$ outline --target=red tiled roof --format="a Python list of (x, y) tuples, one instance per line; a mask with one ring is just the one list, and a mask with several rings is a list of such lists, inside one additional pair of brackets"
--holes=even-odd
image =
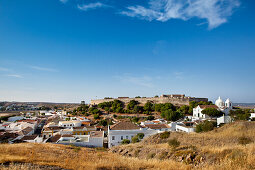
[(122, 121), (120, 122), (115, 124), (110, 127), (111, 130), (132, 130), (141, 129), (136, 125), (134, 124), (130, 121)]
[(33, 140), (38, 136), (36, 135), (29, 135), (27, 136), (23, 136), (25, 137), (21, 138), (22, 141), (27, 140)]
[(103, 131), (91, 131), (90, 133), (90, 137), (103, 137), (104, 133)]
[(62, 137), (73, 137), (73, 135), (69, 134), (66, 134), (62, 135)]
[(54, 136), (53, 136), (47, 140), (47, 142), (56, 143), (61, 137), (61, 135), (56, 135)]
[(149, 124), (145, 125), (145, 126), (151, 129), (157, 129), (170, 128), (167, 124)]
[(212, 108), (218, 109), (219, 108), (215, 105), (199, 105), (199, 106), (201, 109)]

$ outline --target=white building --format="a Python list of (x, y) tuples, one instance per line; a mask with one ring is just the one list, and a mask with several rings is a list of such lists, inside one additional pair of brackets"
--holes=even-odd
[(195, 129), (192, 122), (189, 122), (190, 124), (183, 122), (185, 123), (177, 123), (176, 126), (176, 131), (179, 132), (184, 132), (188, 133), (195, 132)]
[(8, 118), (8, 122), (16, 122), (14, 121), (25, 119), (25, 117), (21, 116), (13, 116), (15, 117), (10, 117)]
[(231, 123), (232, 122), (232, 118), (229, 116), (222, 115), (224, 116), (217, 118), (217, 126), (221, 125), (219, 124)]
[(193, 115), (192, 120), (195, 121), (193, 120), (205, 119), (209, 119), (211, 118), (207, 115), (202, 113), (203, 110), (207, 108), (214, 108), (219, 110), (219, 108), (215, 105), (199, 105), (195, 108), (193, 108)]
[(68, 128), (75, 127), (80, 127), (82, 123), (82, 122), (77, 120), (74, 120), (70, 121), (59, 121), (59, 126), (62, 127)]
[(159, 133), (159, 130), (141, 128), (138, 126), (129, 121), (121, 121), (121, 122), (114, 124), (116, 125), (108, 126), (108, 146), (110, 149), (113, 145), (114, 146), (120, 145), (123, 140), (126, 139), (130, 140), (139, 133), (143, 133), (145, 137)]
[(220, 96), (215, 102), (215, 104), (221, 111), (225, 113), (225, 115), (228, 115), (230, 110), (234, 109), (233, 108), (233, 104), (230, 100), (229, 97), (224, 103), (223, 101)]
[(89, 147), (103, 147), (104, 132), (102, 131), (93, 131), (89, 134), (91, 135), (62, 135), (56, 143), (59, 144), (63, 144), (67, 145), (72, 144), (76, 146)]
[(202, 113), (203, 110), (207, 108), (214, 108), (222, 112), (226, 115), (230, 114), (229, 113), (229, 111), (233, 109), (233, 105), (231, 101), (229, 100), (231, 99), (227, 99), (224, 103), (223, 101), (220, 97), (215, 101), (215, 105), (199, 105), (195, 108), (193, 108), (193, 115), (192, 119), (193, 121), (196, 120), (201, 120), (210, 119), (210, 117), (209, 116)]
[(38, 136), (40, 135), (28, 135), (23, 137), (20, 139), (20, 140), (24, 142), (35, 143), (42, 143), (43, 142), (43, 138), (41, 137)]

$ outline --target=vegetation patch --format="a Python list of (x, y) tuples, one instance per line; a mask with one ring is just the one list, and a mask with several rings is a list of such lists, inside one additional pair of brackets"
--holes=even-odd
[(166, 131), (162, 133), (160, 133), (160, 139), (165, 139), (169, 138), (170, 134), (171, 133)]

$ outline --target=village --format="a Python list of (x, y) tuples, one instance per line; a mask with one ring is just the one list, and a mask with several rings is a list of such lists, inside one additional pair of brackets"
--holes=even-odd
[[(29, 143), (48, 143), (68, 145), (73, 145), (81, 147), (101, 147), (110, 148), (118, 145), (138, 142), (149, 136), (160, 133), (171, 132), (183, 132), (188, 134), (203, 131), (203, 127), (212, 126), (211, 128), (216, 128), (237, 120), (240, 116), (241, 109), (234, 107), (230, 99), (223, 100), (219, 97), (214, 103), (206, 101), (203, 97), (202, 101), (182, 95), (163, 95), (159, 97), (157, 95), (153, 102), (150, 97), (145, 103), (139, 103), (139, 97), (130, 99), (126, 98), (108, 99), (109, 101), (102, 100), (102, 102), (95, 104), (93, 100), (92, 104), (86, 105), (85, 102), (81, 102), (80, 106), (72, 111), (54, 109), (46, 110), (39, 110), (32, 113), (31, 111), (23, 112), (17, 116), (11, 116), (7, 119), (0, 122), (0, 143), (8, 143), (10, 144), (28, 142)], [(255, 119), (255, 109), (250, 109), (243, 120), (251, 121)], [(169, 109), (165, 111), (161, 111), (161, 114), (153, 114), (159, 106), (169, 107), (173, 107), (174, 113)], [(174, 106), (170, 103), (165, 103), (165, 98), (178, 104), (177, 100), (183, 102), (178, 106)], [(176, 116), (177, 112), (186, 109), (180, 115)], [(190, 100), (189, 106), (185, 105), (186, 99)], [(118, 103), (118, 107), (114, 109), (114, 102)], [(188, 110), (192, 110), (192, 114), (188, 113)], [(122, 110), (117, 108), (122, 105)], [(87, 111), (93, 113), (95, 114), (88, 114)], [(125, 103), (120, 100), (129, 101)], [(144, 110), (141, 112), (142, 106)], [(146, 98), (141, 99), (146, 101)]]

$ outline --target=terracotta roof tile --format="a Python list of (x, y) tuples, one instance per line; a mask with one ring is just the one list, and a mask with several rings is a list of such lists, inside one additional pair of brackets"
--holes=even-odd
[(199, 106), (201, 109), (212, 108), (218, 109), (219, 108), (215, 105), (199, 105)]
[(140, 129), (140, 127), (139, 127), (131, 122), (132, 121), (122, 121), (120, 122), (115, 124), (110, 127), (111, 130), (133, 130)]
[(38, 136), (36, 135), (29, 135), (27, 136), (23, 136), (25, 137), (21, 138), (22, 141), (27, 140), (33, 140)]
[(166, 124), (149, 124), (145, 125), (145, 126), (151, 129), (158, 129), (171, 128)]

